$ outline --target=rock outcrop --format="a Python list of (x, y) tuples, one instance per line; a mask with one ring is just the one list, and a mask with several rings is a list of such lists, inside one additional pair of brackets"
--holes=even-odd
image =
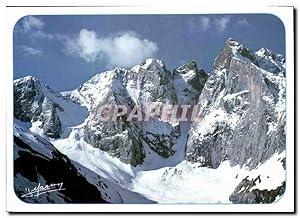
[[(186, 159), (191, 162), (197, 162), (204, 166), (217, 168), (223, 160), (230, 160), (232, 165), (245, 165), (252, 169), (269, 158), (276, 152), (281, 153), (285, 148), (285, 80), (283, 71), (274, 73), (272, 69), (276, 68), (272, 66), (260, 65), (264, 62), (254, 53), (236, 41), (230, 39), (226, 41), (224, 48), (215, 61), (212, 73), (208, 79), (200, 96), (198, 103), (200, 105), (199, 120), (193, 124), (190, 132), (190, 136), (187, 147)], [(283, 65), (277, 69), (285, 69)], [(272, 72), (265, 71), (270, 68)]]

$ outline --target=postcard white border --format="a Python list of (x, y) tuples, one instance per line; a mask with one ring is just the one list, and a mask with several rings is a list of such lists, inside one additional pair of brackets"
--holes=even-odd
[[(12, 212), (290, 212), (294, 211), (294, 108), (294, 44), (293, 21), (293, 7), (226, 7), (226, 4), (216, 7), (209, 5), (200, 8), (193, 5), (187, 6), (173, 6), (169, 1), (169, 5), (149, 6), (115, 7), (67, 7), (61, 8), (57, 7), (53, 8), (49, 7), (12, 7), (6, 8), (4, 13), (5, 25), (2, 34), (5, 34), (5, 47), (3, 48), (6, 52), (4, 74), (4, 81), (3, 81), (5, 93), (0, 93), (5, 96), (6, 114), (6, 133), (7, 169), (7, 211)], [(16, 22), (22, 17), (28, 15), (53, 15), (106, 14), (219, 14), (224, 14), (243, 13), (250, 14), (265, 13), (274, 15), (281, 19), (285, 26), (286, 33), (287, 97), (287, 160), (286, 164), (287, 172), (286, 190), (284, 195), (278, 202), (271, 204), (257, 204), (253, 205), (245, 204), (179, 204), (126, 204), (122, 205), (118, 204), (28, 204), (23, 202), (15, 195), (13, 187), (13, 110), (13, 90), (12, 86), (13, 76), (13, 29)]]

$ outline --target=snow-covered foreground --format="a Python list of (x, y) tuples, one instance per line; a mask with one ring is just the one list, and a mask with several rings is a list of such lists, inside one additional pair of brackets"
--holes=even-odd
[[(164, 159), (158, 156), (152, 155), (147, 158), (142, 166), (134, 167), (123, 163), (117, 158), (112, 157), (105, 152), (88, 144), (80, 136), (78, 138), (79, 130), (74, 129), (68, 138), (64, 139), (54, 140), (52, 142), (60, 151), (68, 156), (71, 160), (75, 161), (112, 182), (120, 185), (125, 189), (138, 193), (151, 200), (161, 203), (230, 203), (229, 197), (236, 187), (244, 178), (253, 179), (260, 175), (261, 182), (256, 184), (253, 188), (266, 189), (270, 190), (279, 187), (285, 179), (285, 172), (283, 167), (281, 161), (285, 156), (285, 152), (273, 155), (273, 157), (266, 162), (260, 165), (256, 169), (249, 171), (246, 167), (241, 168), (238, 166), (231, 167), (228, 160), (224, 162), (216, 169), (212, 169), (195, 165), (184, 161), (178, 151), (177, 160), (173, 158), (168, 159)], [(166, 167), (157, 168), (158, 165)], [(181, 143), (185, 141), (182, 137)], [(180, 149), (179, 144), (176, 148)]]
[(250, 171), (244, 168), (240, 169), (240, 166), (231, 167), (228, 161), (222, 163), (218, 169), (211, 169), (204, 167), (198, 167), (185, 161), (182, 162), (175, 167), (166, 168), (150, 171), (145, 171), (137, 172), (135, 179), (133, 182), (133, 190), (138, 193), (142, 194), (149, 199), (162, 203), (230, 203), (229, 198), (236, 186), (240, 183), (242, 179), (248, 176), (248, 179), (254, 179), (261, 174), (261, 183), (257, 184), (255, 188), (272, 190), (281, 185), (285, 178), (285, 171), (278, 160), (284, 158), (284, 152), (281, 154), (275, 154), (271, 159), (254, 170)]

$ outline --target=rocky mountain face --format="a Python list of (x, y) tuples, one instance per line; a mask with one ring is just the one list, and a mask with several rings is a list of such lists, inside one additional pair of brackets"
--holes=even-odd
[(258, 177), (249, 181), (247, 178), (244, 178), (229, 197), (230, 201), (234, 203), (241, 203), (245, 204), (254, 203), (270, 203), (275, 202), (278, 197), (283, 195), (285, 190), (285, 182), (282, 183), (282, 185), (277, 187), (277, 188), (270, 190), (266, 189), (262, 190), (255, 188), (255, 184), (259, 182), (260, 178), (261, 177)]
[(173, 75), (174, 79), (173, 84), (176, 91), (177, 101), (179, 105), (195, 105), (197, 102), (200, 94), (208, 77), (208, 76), (203, 69), (198, 69), (196, 63), (192, 61), (192, 62), (186, 64), (174, 70)]
[[(260, 164), (265, 162), (275, 153), (280, 153), (285, 150), (286, 142), (285, 124), (286, 120), (285, 107), (285, 72), (284, 59), (279, 55), (272, 54), (269, 50), (261, 49), (255, 54), (236, 41), (228, 39), (223, 50), (215, 60), (212, 73), (206, 83), (200, 96), (198, 103), (200, 105), (199, 120), (192, 125), (186, 151), (186, 159), (191, 162), (196, 162), (203, 166), (213, 168), (218, 168), (223, 161), (229, 160), (232, 165), (246, 166), (250, 169), (254, 169)], [(254, 181), (250, 181), (244, 178), (229, 199), (236, 203), (273, 202), (276, 195), (281, 195), (284, 189), (284, 185), (269, 192), (257, 190), (248, 191), (253, 185)], [(243, 186), (244, 191), (240, 192)]]
[(64, 111), (61, 107), (53, 101), (45, 96), (42, 90), (45, 89), (36, 78), (29, 76), (24, 78), (14, 81), (14, 96), (15, 100), (14, 107), (14, 116), (18, 119), (24, 122), (37, 121), (41, 121), (41, 127), (46, 135), (53, 138), (59, 138), (62, 131), (61, 122), (57, 114), (57, 111)]
[[(252, 169), (269, 158), (276, 152), (282, 152), (285, 148), (285, 90), (284, 86), (285, 80), (283, 72), (276, 72), (276, 74), (266, 71), (262, 68), (268, 69), (261, 57), (254, 53), (237, 42), (230, 39), (225, 44), (224, 49), (215, 60), (212, 73), (207, 81), (201, 94), (198, 103), (200, 105), (199, 120), (194, 123), (190, 131), (190, 137), (187, 146), (186, 157), (188, 161), (201, 163), (202, 166), (207, 166), (213, 168), (217, 168), (223, 160), (229, 160), (233, 166), (238, 164), (241, 166), (245, 165)], [(275, 69), (273, 65), (269, 68)]]
[[(70, 100), (64, 97), (51, 89), (46, 85), (41, 83), (36, 77), (28, 76), (14, 81), (14, 117), (23, 122), (28, 122), (35, 123), (40, 130), (47, 136), (54, 139), (62, 137), (64, 133), (66, 136), (69, 132), (68, 127), (80, 124), (81, 120), (87, 115), (87, 111), (85, 108), (75, 104)], [(78, 110), (82, 116), (78, 117), (74, 117), (74, 114), (78, 114)]]
[[(125, 162), (136, 166), (143, 163), (145, 155), (145, 145), (166, 159), (175, 153), (173, 147), (180, 134), (179, 127), (179, 123), (173, 123), (161, 121), (159, 117), (152, 117), (147, 121), (127, 121), (128, 114), (121, 116), (115, 121), (99, 121), (99, 108), (104, 105), (125, 105), (132, 110), (137, 105), (147, 105), (154, 102), (173, 105), (177, 104), (177, 95), (180, 91), (181, 86), (175, 87), (175, 83), (180, 79), (185, 89), (184, 94), (179, 99), (187, 99), (181, 103), (192, 104), (197, 99), (206, 80), (207, 76), (203, 70), (198, 70), (195, 63), (188, 64), (175, 70), (174, 74), (166, 69), (162, 61), (154, 59), (148, 59), (144, 62), (128, 70), (117, 68), (115, 70), (102, 73), (96, 75), (77, 89), (71, 92), (63, 93), (64, 95), (77, 102), (88, 107), (90, 111), (88, 120), (84, 128), (83, 137), (90, 144), (103, 150)], [(186, 78), (184, 74), (189, 74)], [(190, 99), (192, 93), (192, 99)]]
[[(66, 139), (72, 135), (74, 142), (80, 144), (77, 149), (83, 149), (81, 145), (86, 143), (133, 167), (143, 166), (146, 159), (153, 154), (156, 154), (148, 160), (155, 161), (156, 156), (166, 160), (176, 156), (176, 152), (182, 152), (181, 159), (171, 163), (179, 163), (183, 161), (205, 168), (217, 169), (224, 161), (229, 161), (231, 166), (246, 167), (250, 170), (255, 170), (258, 166), (267, 161), (276, 153), (285, 151), (286, 120), (285, 107), (285, 60), (282, 55), (274, 54), (270, 50), (262, 48), (258, 52), (253, 52), (233, 39), (228, 39), (223, 49), (215, 60), (210, 75), (198, 68), (196, 62), (190, 62), (172, 71), (167, 70), (163, 62), (156, 59), (147, 59), (142, 63), (129, 69), (118, 68), (97, 74), (75, 90), (57, 93), (31, 76), (25, 77), (14, 81), (14, 116), (17, 120), (28, 124), (28, 129), (35, 139), (25, 140), (23, 133), (15, 129), (16, 160), (22, 155), (22, 161), (32, 166), (43, 161), (39, 159), (29, 159), (30, 153), (40, 152), (31, 148), (38, 142), (55, 152), (57, 158), (47, 157), (49, 166), (55, 168), (64, 161), (70, 168), (69, 177), (76, 179), (75, 171), (85, 178), (93, 178), (86, 181), (78, 177), (100, 202), (123, 202), (123, 196), (135, 196), (131, 199), (149, 202), (140, 196), (129, 193), (117, 184), (106, 181), (108, 189), (119, 189), (118, 193), (105, 190), (105, 185), (99, 185), (98, 180), (105, 181), (83, 167), (71, 162), (46, 141)], [(114, 120), (103, 121), (101, 111), (104, 105), (113, 105), (108, 115), (120, 110), (115, 105), (122, 105), (131, 110), (140, 104), (142, 112), (144, 107), (154, 103), (172, 105), (196, 105), (200, 107), (197, 120), (191, 123), (186, 123), (162, 120), (159, 114), (148, 121), (136, 119), (128, 120), (130, 113), (121, 114)], [(228, 198), (235, 203), (245, 203), (272, 202), (283, 193), (284, 184), (271, 190), (261, 190), (255, 186), (260, 179), (249, 179), (244, 177)], [(30, 169), (27, 176), (21, 164), (17, 164), (16, 179), (18, 185), (28, 180), (36, 183), (40, 170)], [(62, 198), (56, 195), (52, 198), (68, 201), (71, 197)], [(25, 146), (30, 152), (24, 153)], [(186, 149), (178, 149), (179, 145)], [(52, 181), (50, 176), (47, 180)]]
[(109, 121), (101, 121), (99, 118), (100, 115), (99, 108), (104, 105), (126, 105), (129, 107), (133, 107), (134, 103), (127, 91), (124, 87), (122, 81), (123, 80), (122, 76), (126, 71), (122, 69), (114, 69), (116, 70), (102, 73), (95, 76), (75, 91), (76, 95), (73, 92), (70, 97), (74, 99), (79, 95), (79, 99), (86, 99), (80, 102), (89, 106), (90, 113), (86, 123), (83, 128), (82, 135), (83, 139), (90, 144), (102, 150), (107, 152), (111, 155), (120, 158), (123, 162), (131, 164), (135, 166), (143, 161), (144, 156), (145, 156), (142, 144), (140, 138), (140, 131), (137, 126), (137, 123), (131, 123), (126, 121), (125, 116), (119, 118), (115, 121), (107, 120)]
[[(40, 83), (36, 78), (30, 76), (20, 79), (14, 81), (15, 103), (15, 117), (24, 122), (35, 122), (45, 135), (52, 138), (60, 138), (67, 127), (74, 126), (74, 122), (68, 120), (64, 123), (66, 117), (63, 113), (68, 114), (67, 117), (71, 117), (70, 108), (78, 108), (75, 110), (83, 110), (83, 106), (89, 110), (89, 114), (80, 132), (81, 137), (88, 143), (118, 158), (125, 163), (129, 163), (134, 166), (142, 164), (146, 154), (144, 146), (148, 147), (162, 157), (167, 158), (171, 156), (175, 153), (174, 145), (180, 135), (180, 124), (162, 121), (159, 117), (150, 117), (149, 121), (138, 121), (140, 120), (127, 121), (128, 114), (120, 116), (114, 121), (103, 121), (99, 119), (99, 108), (105, 105), (125, 105), (132, 110), (137, 105), (145, 106), (154, 103), (176, 105), (177, 103), (184, 104), (192, 104), (196, 102), (207, 78), (207, 74), (202, 70), (198, 70), (195, 62), (189, 63), (171, 72), (166, 69), (162, 61), (154, 59), (147, 59), (145, 62), (130, 69), (125, 69), (117, 68), (113, 71), (109, 71), (98, 74), (75, 90), (70, 92), (57, 93), (45, 85)], [(84, 114), (80, 120), (83, 121)]]

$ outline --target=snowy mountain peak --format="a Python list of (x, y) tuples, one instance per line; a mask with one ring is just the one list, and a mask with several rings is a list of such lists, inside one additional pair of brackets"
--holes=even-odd
[(282, 63), (280, 64), (284, 64), (285, 63), (285, 59), (283, 55), (281, 54), (277, 54), (273, 52), (269, 49), (265, 48), (262, 48), (255, 52), (255, 54), (259, 57), (264, 57), (270, 59), (274, 59), (272, 60)]
[(27, 76), (14, 80), (14, 86), (17, 87), (19, 88), (17, 89), (22, 89), (23, 91), (30, 90), (40, 90), (41, 88), (41, 84), (37, 78), (32, 76)]
[(241, 47), (242, 45), (237, 41), (232, 38), (228, 38), (225, 42), (225, 46), (229, 47), (233, 49), (237, 49)]
[(191, 61), (177, 68), (176, 71), (181, 74), (185, 74), (186, 72), (190, 70), (197, 71), (198, 71), (197, 65), (195, 61)]
[(231, 59), (234, 57), (241, 60), (248, 62), (253, 63), (257, 66), (257, 63), (255, 55), (252, 51), (237, 41), (231, 38), (227, 39), (222, 50), (216, 58), (214, 62), (213, 68), (212, 72), (221, 73), (224, 69), (228, 70), (230, 66)]
[[(92, 77), (86, 82), (79, 87), (81, 87), (88, 84), (93, 85), (98, 85), (96, 84), (104, 82), (103, 79), (103, 78), (107, 78), (114, 79), (112, 78), (116, 77), (121, 74), (122, 75), (126, 70), (127, 69), (116, 67), (118, 68), (113, 69), (113, 70), (101, 72), (97, 74)], [(101, 83), (100, 85), (102, 85)]]
[(14, 84), (16, 81), (16, 83), (21, 82), (28, 82), (35, 81), (35, 82), (39, 80), (35, 77), (30, 75), (28, 76), (27, 76), (14, 80)]
[(283, 74), (281, 75), (285, 76), (285, 59), (282, 54), (277, 54), (268, 49), (264, 48), (261, 48), (261, 49), (255, 52), (256, 62), (257, 60), (257, 65), (261, 68), (267, 71), (276, 75), (279, 74)]
[(248, 48), (237, 41), (230, 38), (225, 42), (224, 47), (217, 57), (214, 62), (213, 71), (219, 73), (224, 69), (229, 70), (231, 59), (234, 57), (239, 60), (254, 64), (258, 67), (276, 75), (279, 74), (285, 75), (285, 60), (282, 55), (273, 53), (271, 50), (262, 47), (259, 51), (255, 52), (252, 51)]
[(139, 73), (141, 69), (142, 70), (152, 70), (156, 69), (162, 71), (165, 69), (165, 65), (162, 60), (157, 59), (153, 58), (148, 58), (140, 64), (137, 65), (131, 68), (130, 70), (134, 72)]
[(277, 54), (266, 48), (262, 48), (255, 52), (251, 51), (251, 50), (232, 38), (229, 38), (225, 43), (224, 49), (216, 60), (222, 65), (217, 70), (224, 68), (228, 69), (230, 61), (233, 56), (243, 61), (250, 63), (252, 63), (258, 67), (276, 75), (280, 74), (285, 76), (285, 59), (282, 54)]
[(148, 58), (150, 59), (146, 59), (142, 64), (142, 67), (145, 69), (149, 68), (151, 66), (155, 66), (157, 68), (164, 68), (165, 66), (165, 65), (162, 60), (152, 58)]
[(273, 56), (273, 55), (272, 51), (266, 48), (262, 48), (260, 49), (256, 52), (255, 53), (259, 56)]

